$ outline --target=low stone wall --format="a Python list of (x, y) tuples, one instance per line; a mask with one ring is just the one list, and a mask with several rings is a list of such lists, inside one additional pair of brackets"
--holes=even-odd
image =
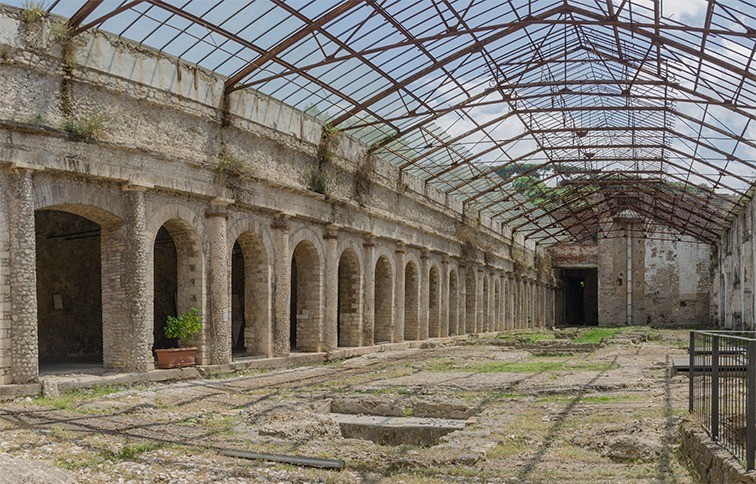
[(711, 483), (756, 483), (756, 471), (746, 472), (744, 467), (728, 452), (712, 440), (710, 436), (694, 423), (683, 420), (680, 426), (682, 452), (688, 457), (699, 474), (702, 482)]

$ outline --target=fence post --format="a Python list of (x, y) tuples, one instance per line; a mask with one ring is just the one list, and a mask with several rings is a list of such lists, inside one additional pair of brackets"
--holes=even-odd
[(711, 399), (711, 435), (714, 440), (718, 440), (719, 428), (719, 336), (714, 335), (712, 338), (712, 354)]
[(747, 363), (747, 378), (746, 385), (747, 389), (746, 398), (746, 467), (747, 471), (753, 470), (756, 451), (756, 341), (748, 340)]
[(695, 334), (692, 330), (690, 333), (689, 352), (689, 369), (688, 373), (689, 377), (689, 413), (692, 413), (694, 410), (694, 382), (695, 360)]

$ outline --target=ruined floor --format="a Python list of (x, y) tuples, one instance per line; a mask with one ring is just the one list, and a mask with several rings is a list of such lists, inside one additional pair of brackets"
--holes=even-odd
[[(248, 481), (405, 482), (489, 481), (512, 482), (613, 482), (646, 481), (694, 482), (688, 466), (678, 450), (677, 423), (686, 412), (687, 376), (669, 376), (670, 360), (684, 355), (688, 332), (635, 328), (616, 331), (600, 330), (553, 332), (548, 331), (469, 340), (463, 344), (375, 354), (319, 366), (219, 376), (203, 380), (126, 388), (98, 388), (50, 398), (25, 399), (0, 403), (0, 470), (0, 481), (27, 476), (40, 482), (244, 482)], [(432, 417), (456, 419), (464, 428), (439, 437), (435, 443), (384, 445), (368, 440), (345, 438), (330, 411), (427, 420)], [(326, 470), (223, 456), (222, 449), (242, 449), (259, 452), (338, 459), (345, 462), (343, 470)]]

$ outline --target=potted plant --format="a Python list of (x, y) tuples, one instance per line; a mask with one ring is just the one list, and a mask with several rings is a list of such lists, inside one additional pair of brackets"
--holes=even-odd
[(192, 307), (189, 311), (177, 317), (168, 316), (164, 332), (167, 338), (178, 340), (179, 347), (168, 349), (155, 349), (158, 360), (158, 368), (164, 369), (177, 368), (191, 366), (195, 365), (195, 356), (197, 348), (189, 346), (191, 337), (201, 329), (201, 321), (200, 312), (197, 307)]

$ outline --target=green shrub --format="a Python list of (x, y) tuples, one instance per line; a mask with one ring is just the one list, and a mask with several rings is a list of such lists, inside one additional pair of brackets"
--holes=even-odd
[(173, 339), (177, 339), (184, 345), (188, 344), (191, 337), (201, 329), (201, 321), (200, 312), (197, 307), (192, 307), (189, 311), (177, 317), (168, 316), (166, 325), (164, 331), (166, 337)]
[(316, 193), (325, 194), (328, 186), (328, 177), (322, 169), (318, 167), (311, 166), (304, 173), (308, 188)]

